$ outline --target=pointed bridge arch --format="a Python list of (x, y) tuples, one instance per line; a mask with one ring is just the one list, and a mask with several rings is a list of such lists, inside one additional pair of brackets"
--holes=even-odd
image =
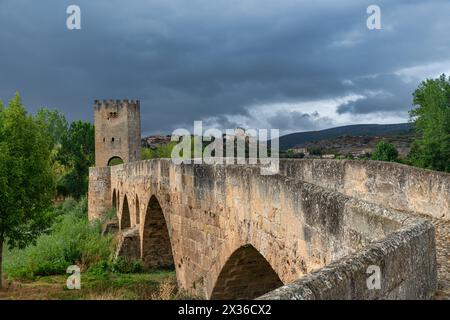
[(253, 246), (248, 244), (241, 247), (234, 252), (229, 258), (223, 267), (217, 279), (211, 295), (211, 299), (221, 300), (232, 299), (253, 299), (266, 293), (283, 285), (282, 281), (266, 259)]
[(153, 195), (149, 200), (145, 214), (143, 217), (143, 230), (141, 244), (142, 259), (146, 268), (151, 269), (157, 268), (160, 269), (174, 269), (174, 262), (170, 237), (166, 220), (163, 210), (157, 198)]

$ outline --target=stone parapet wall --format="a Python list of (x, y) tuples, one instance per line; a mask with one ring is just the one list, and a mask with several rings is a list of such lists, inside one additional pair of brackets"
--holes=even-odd
[[(413, 219), (406, 217), (402, 222), (408, 221), (405, 226), (387, 236), (381, 240), (371, 243), (354, 253), (336, 261), (291, 283), (274, 290), (258, 298), (262, 300), (335, 300), (347, 299), (352, 300), (391, 299), (430, 299), (437, 287), (437, 276), (434, 226), (431, 222), (418, 219)], [(369, 276), (373, 274), (370, 266), (380, 267), (380, 287), (369, 289), (367, 283)]]
[(280, 174), (296, 179), (308, 182), (360, 199), (398, 210), (424, 214), (434, 218), (438, 218), (446, 220), (450, 220), (450, 174), (417, 168), (396, 163), (373, 161), (346, 160), (310, 159), (303, 160), (281, 160), (280, 165)]

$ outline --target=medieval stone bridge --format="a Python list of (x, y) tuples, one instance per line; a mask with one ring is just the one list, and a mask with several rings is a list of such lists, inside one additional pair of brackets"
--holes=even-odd
[[(131, 258), (142, 258), (147, 267), (175, 267), (179, 285), (190, 292), (208, 298), (254, 298), (282, 286), (286, 286), (272, 293), (275, 297), (312, 299), (329, 298), (429, 298), (436, 288), (436, 272), (434, 226), (429, 222), (402, 211), (412, 211), (449, 217), (449, 176), (388, 163), (322, 160), (281, 161), (281, 174), (270, 176), (261, 176), (257, 167), (246, 165), (175, 165), (169, 159), (136, 162), (113, 167), (91, 168), (90, 176), (89, 211), (92, 220), (113, 206), (117, 208), (121, 231), (125, 231), (126, 253)], [(367, 268), (371, 265), (379, 266), (381, 270), (381, 290), (367, 289)]]
[[(89, 169), (89, 219), (99, 218), (112, 208), (116, 207), (121, 237), (118, 254), (130, 259), (141, 259), (148, 268), (175, 268), (179, 287), (204, 298), (215, 299), (263, 298), (270, 299), (379, 299), (430, 298), (437, 286), (435, 226), (424, 217), (446, 221), (450, 218), (450, 175), (395, 164), (370, 161), (308, 160), (281, 160), (279, 174), (268, 176), (260, 175), (260, 167), (252, 165), (176, 165), (169, 159), (140, 161), (140, 132), (134, 127), (139, 125), (139, 101), (97, 101), (95, 106), (96, 122), (96, 167)], [(377, 267), (380, 272), (379, 288), (368, 285), (368, 279)], [(118, 156), (125, 160), (126, 164), (110, 167), (106, 166), (110, 159)]]

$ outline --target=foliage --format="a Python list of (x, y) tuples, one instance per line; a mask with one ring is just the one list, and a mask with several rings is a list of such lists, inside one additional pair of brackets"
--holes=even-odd
[[(84, 196), (78, 201), (69, 197), (60, 205), (53, 209), (56, 221), (47, 234), (39, 236), (35, 245), (29, 246), (22, 250), (18, 249), (8, 251), (5, 261), (5, 272), (10, 278), (31, 279), (41, 276), (64, 274), (68, 266), (76, 264), (80, 266), (83, 271), (99, 276), (111, 273), (140, 273), (145, 269), (141, 260), (129, 261), (120, 257), (113, 261), (111, 259), (115, 245), (112, 235), (101, 236), (101, 226), (104, 221), (89, 222), (87, 216), (87, 201)], [(115, 210), (110, 210), (105, 220), (115, 215)]]
[(62, 113), (56, 110), (51, 110), (47, 108), (40, 108), (37, 113), (35, 117), (36, 121), (45, 127), (51, 136), (55, 144), (61, 144), (61, 140), (63, 135), (67, 132), (69, 126), (68, 122), (65, 117)]
[(428, 79), (422, 82), (413, 94), (415, 108), (410, 111), (410, 116), (416, 130), (421, 137), (415, 141), (410, 154), (410, 160), (414, 165), (426, 168), (450, 172), (450, 76), (448, 79), (444, 73), (438, 79)]
[(398, 157), (398, 152), (394, 145), (383, 140), (379, 141), (381, 142), (378, 142), (372, 154), (372, 160), (387, 161), (396, 161)]
[(76, 121), (71, 123), (68, 130), (61, 136), (61, 146), (58, 157), (59, 162), (70, 169), (68, 173), (60, 181), (61, 188), (65, 190), (77, 199), (86, 194), (88, 185), (88, 177), (89, 167), (94, 165), (95, 157), (95, 151), (94, 128), (92, 124), (80, 121)]
[(143, 271), (144, 270), (144, 266), (142, 261), (138, 260), (134, 261), (129, 261), (123, 258), (123, 257), (119, 257), (113, 261), (109, 267), (110, 267), (110, 271), (120, 273), (139, 273)]
[(55, 192), (54, 176), (50, 164), (50, 156), (53, 145), (51, 137), (43, 125), (27, 114), (21, 102), (20, 96), (18, 94), (10, 101), (9, 106), (5, 108), (0, 104), (0, 231), (0, 287), (1, 287), (3, 244), (6, 242), (10, 248), (18, 247), (22, 248), (33, 241), (51, 224), (52, 214), (50, 209)]
[(112, 236), (101, 236), (101, 222), (90, 223), (87, 218), (86, 198), (77, 202), (70, 198), (54, 210), (59, 215), (56, 222), (52, 227), (49, 234), (43, 235), (38, 238), (35, 245), (28, 246), (23, 250), (12, 250), (5, 261), (5, 272), (9, 277), (16, 278), (33, 278), (37, 276), (60, 274), (64, 274), (68, 266), (75, 264), (80, 265), (84, 271), (104, 261), (109, 261), (111, 255), (112, 241)]
[(70, 193), (66, 186), (62, 182), (63, 178), (69, 173), (70, 169), (62, 164), (61, 163), (58, 158), (61, 147), (62, 136), (67, 132), (69, 125), (64, 115), (56, 110), (51, 110), (47, 108), (40, 108), (35, 117), (36, 121), (45, 128), (52, 138), (53, 142), (53, 148), (51, 152), (50, 161), (56, 181), (57, 193), (59, 195), (67, 195)]
[(315, 156), (319, 156), (323, 155), (324, 152), (322, 148), (318, 147), (312, 147), (308, 149), (308, 150), (310, 154), (310, 155)]
[(57, 275), (38, 277), (32, 282), (28, 281), (17, 283), (9, 289), (0, 293), (0, 299), (33, 299), (84, 300), (144, 300), (155, 299), (159, 300), (178, 299), (194, 299), (197, 297), (189, 296), (183, 291), (177, 290), (176, 281), (176, 276), (174, 271), (156, 271), (149, 273), (130, 274), (108, 273), (103, 273), (98, 275), (91, 272), (81, 274), (81, 290), (66, 290), (65, 287), (66, 280), (68, 275)]
[(108, 166), (112, 166), (119, 165), (124, 163), (122, 159), (118, 157), (114, 158), (113, 158), (109, 161)]
[(174, 148), (177, 143), (178, 142), (171, 142), (167, 144), (159, 146), (155, 148), (142, 148), (141, 155), (142, 160), (154, 159), (161, 158), (171, 158), (172, 149)]
[(297, 153), (293, 153), (295, 152), (291, 149), (289, 149), (286, 153), (285, 157), (288, 158), (297, 158), (301, 159), (305, 157), (305, 154), (303, 152)]
[(88, 168), (94, 164), (95, 157), (94, 152), (95, 148), (94, 143), (94, 128), (90, 123), (78, 121), (69, 124), (64, 115), (56, 110), (51, 110), (47, 108), (40, 108), (36, 115), (36, 121), (44, 127), (52, 138), (53, 144), (53, 148), (50, 159), (51, 165), (56, 178), (57, 188), (58, 195), (68, 196), (70, 195), (79, 198), (86, 193), (88, 182)]

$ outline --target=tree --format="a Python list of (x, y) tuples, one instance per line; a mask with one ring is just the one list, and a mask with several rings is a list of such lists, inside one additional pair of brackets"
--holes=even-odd
[(76, 198), (79, 198), (87, 192), (88, 184), (88, 177), (89, 167), (94, 165), (95, 155), (94, 126), (90, 123), (79, 121), (71, 122), (69, 129), (61, 136), (61, 146), (58, 157), (59, 161), (65, 166), (70, 168), (68, 173), (63, 177), (61, 183), (68, 191), (72, 195)]
[(49, 159), (53, 147), (52, 139), (43, 126), (26, 113), (18, 94), (10, 101), (9, 106), (5, 108), (0, 104), (0, 247), (0, 289), (2, 285), (2, 271), (3, 247), (5, 243), (11, 248), (17, 247), (22, 248), (35, 240), (51, 223), (51, 211), (52, 199), (55, 194), (54, 179)]
[(372, 154), (372, 160), (387, 161), (396, 161), (398, 157), (398, 152), (394, 145), (383, 140), (376, 145), (374, 150)]
[(450, 172), (450, 76), (448, 79), (444, 73), (438, 79), (428, 79), (422, 82), (413, 94), (414, 107), (410, 112), (410, 118), (414, 125), (416, 131), (420, 137), (414, 142), (409, 158), (414, 165), (426, 168)]
[(67, 133), (69, 126), (68, 122), (63, 114), (57, 110), (51, 110), (47, 108), (40, 108), (37, 113), (35, 119), (41, 124), (46, 127), (48, 131), (52, 137), (55, 145), (60, 145), (61, 143), (62, 136)]
[(171, 158), (172, 149), (174, 148), (177, 143), (172, 141), (168, 143), (167, 144), (158, 146), (155, 148), (142, 148), (141, 152), (141, 156), (142, 160), (154, 159), (161, 158)]
[(53, 140), (53, 148), (50, 161), (52, 166), (52, 169), (55, 175), (57, 192), (57, 195), (61, 195), (65, 196), (71, 193), (67, 188), (64, 178), (70, 172), (71, 168), (64, 165), (59, 161), (59, 155), (63, 135), (67, 134), (69, 126), (68, 122), (63, 114), (56, 110), (52, 110), (45, 108), (40, 108), (35, 117), (36, 121), (45, 128), (52, 138)]
[(308, 148), (310, 155), (315, 156), (322, 156), (323, 154), (324, 153), (322, 148), (320, 147), (310, 147), (312, 148)]

